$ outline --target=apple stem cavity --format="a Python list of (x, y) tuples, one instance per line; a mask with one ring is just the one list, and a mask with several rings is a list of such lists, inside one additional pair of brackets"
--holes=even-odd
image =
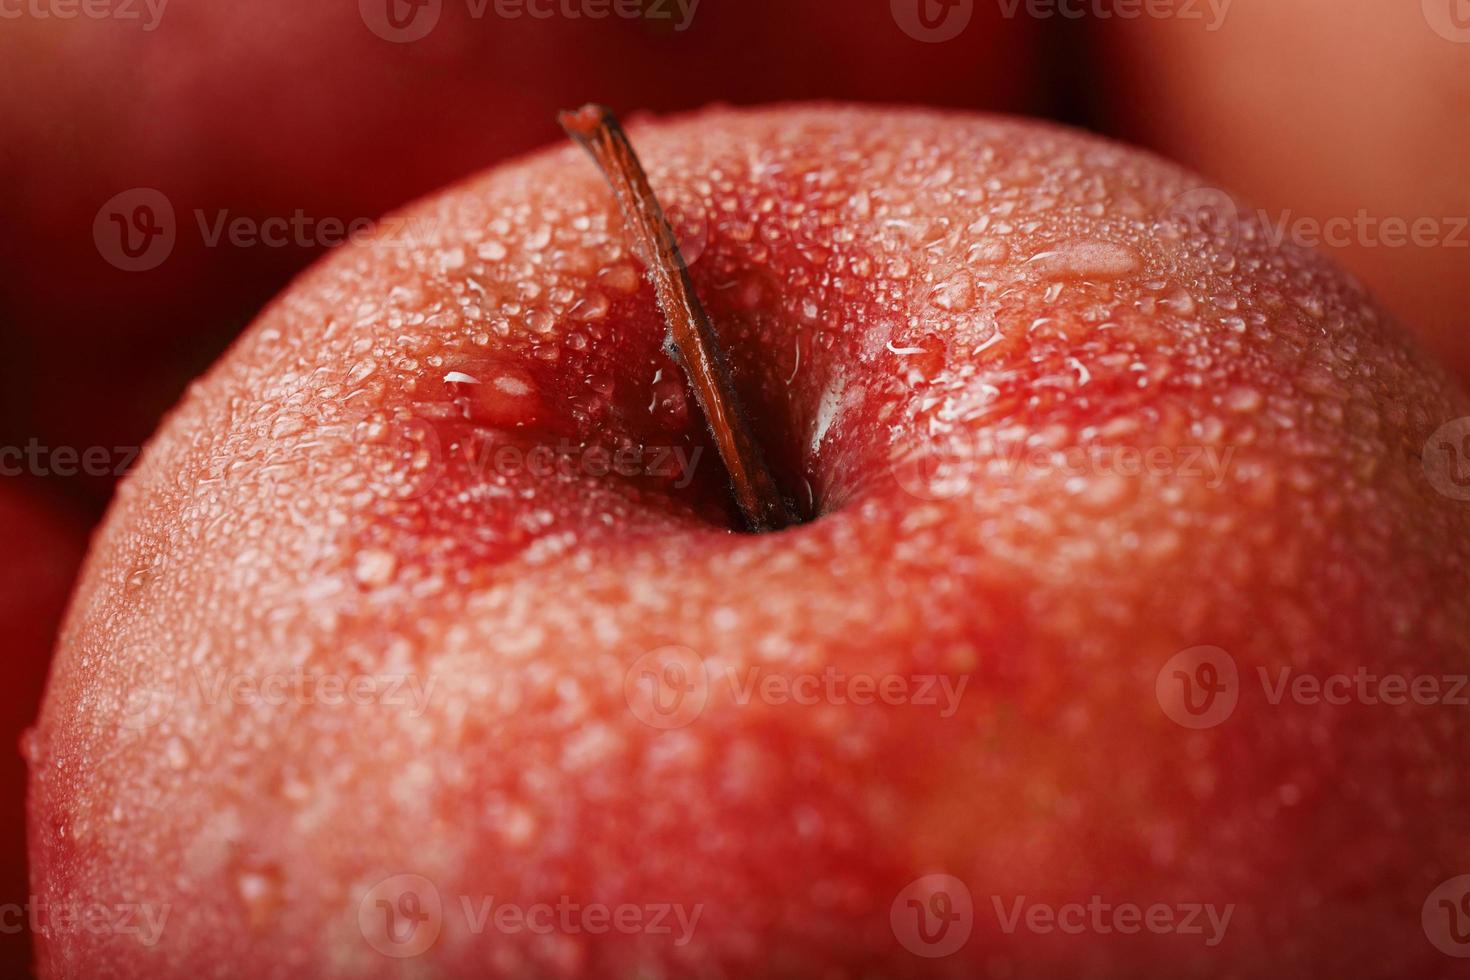
[(608, 180), (628, 228), (646, 261), (648, 273), (668, 328), (667, 344), (684, 370), (711, 431), (748, 530), (758, 532), (777, 530), (798, 522), (793, 506), (781, 493), (736, 396), (728, 360), (696, 292), (680, 247), (631, 143), (612, 110), (591, 103), (576, 111), (559, 113), (558, 120), (564, 131), (590, 154)]

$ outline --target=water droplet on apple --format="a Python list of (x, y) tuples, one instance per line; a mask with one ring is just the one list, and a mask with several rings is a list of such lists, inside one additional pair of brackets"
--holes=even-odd
[(174, 736), (169, 739), (165, 746), (165, 758), (170, 768), (176, 771), (182, 771), (188, 767), (192, 759), (192, 755), (187, 745), (180, 737)]
[(1081, 240), (1064, 243), (1032, 256), (1027, 263), (1030, 270), (1043, 279), (1078, 280), (1106, 280), (1122, 278), (1142, 271), (1144, 265), (1142, 257), (1137, 250), (1128, 245), (1098, 240)]
[(593, 291), (582, 298), (572, 309), (572, 314), (581, 320), (589, 322), (600, 320), (606, 316), (610, 308), (610, 302), (606, 296), (600, 292)]
[(682, 430), (688, 425), (689, 408), (685, 382), (679, 376), (664, 377), (661, 369), (653, 382), (649, 407), (650, 413), (662, 428), (672, 431)]
[(1010, 249), (1006, 242), (997, 238), (988, 238), (971, 246), (967, 253), (967, 260), (971, 265), (982, 266), (992, 266), (1006, 261), (1010, 254)]
[(382, 549), (365, 549), (357, 554), (354, 565), (354, 577), (359, 584), (368, 588), (379, 588), (390, 583), (396, 574), (398, 566), (398, 559), (393, 553)]
[(930, 298), (934, 305), (948, 312), (966, 312), (974, 306), (974, 291), (973, 282), (968, 273), (959, 272), (934, 287)]
[(529, 374), (513, 362), (496, 359), (462, 366), (462, 370), (451, 372), (444, 377), (452, 396), (462, 401), (467, 417), (478, 424), (498, 428), (513, 428), (529, 425), (540, 417), (542, 408), (539, 388)]
[(1231, 389), (1224, 398), (1224, 406), (1232, 412), (1247, 414), (1255, 412), (1261, 408), (1264, 400), (1260, 392), (1253, 387), (1245, 386), (1238, 386)]
[(271, 427), (271, 438), (276, 439), (282, 439), (297, 435), (303, 432), (307, 426), (306, 420), (300, 413), (286, 413), (277, 418)]
[(1175, 286), (1160, 300), (1160, 304), (1169, 310), (1182, 316), (1189, 316), (1195, 314), (1197, 307), (1194, 298), (1183, 286)]
[(245, 868), (238, 871), (235, 876), (236, 892), (244, 907), (249, 927), (252, 932), (259, 932), (269, 925), (281, 903), (282, 884), (280, 874), (275, 868)]

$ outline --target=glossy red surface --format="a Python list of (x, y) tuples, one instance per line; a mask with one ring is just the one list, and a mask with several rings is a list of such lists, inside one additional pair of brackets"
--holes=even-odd
[[(132, 903), (169, 911), (156, 941), (53, 929), (42, 938), (43, 976), (322, 976), (938, 975), (1381, 975), (1438, 968), (1419, 919), (1425, 895), (1465, 866), (1464, 713), (1445, 706), (1328, 705), (1269, 699), (1257, 676), (1456, 672), (1470, 634), (1468, 513), (1426, 474), (1426, 439), (1470, 403), (1343, 274), (1312, 253), (1262, 244), (1259, 228), (1194, 222), (1195, 177), (1136, 151), (1059, 128), (962, 114), (817, 106), (708, 114), (629, 127), (660, 196), (684, 213), (694, 280), (731, 352), (740, 388), (789, 488), (813, 494), (819, 519), (776, 535), (735, 535), (710, 452), (684, 481), (651, 465), (708, 448), (660, 345), (663, 330), (601, 176), (570, 144), (474, 178), (411, 209), (419, 237), (336, 252), (282, 295), (171, 415), (98, 534), (61, 645), (32, 758), (34, 887), (50, 901)], [(1005, 929), (1014, 902), (1085, 902), (1228, 906), (1224, 937)], [(508, 930), (467, 917), (488, 895), (504, 905), (673, 903), (700, 916), (687, 933)], [(973, 935), (950, 957), (924, 960), (898, 922), (909, 883), (938, 872), (963, 880), (974, 902)], [(1235, 711), (1212, 728), (1183, 728), (1162, 684), (1174, 657), (1205, 644), (1225, 650), (1240, 679)], [(411, 677), (421, 700), (323, 704), (325, 678)], [(857, 675), (954, 692), (949, 702), (856, 704)], [(433, 944), (402, 961), (378, 909), (434, 920)], [(762, 686), (838, 676), (849, 679), (811, 704), (784, 703)], [(640, 683), (682, 677), (697, 709), (670, 716)], [(620, 450), (642, 462), (627, 472), (602, 466)]]

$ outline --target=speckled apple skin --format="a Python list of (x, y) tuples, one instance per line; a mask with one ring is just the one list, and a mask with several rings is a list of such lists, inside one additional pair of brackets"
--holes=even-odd
[[(775, 535), (734, 534), (715, 462), (706, 454), (689, 482), (654, 473), (597, 475), (583, 447), (692, 451), (709, 444), (661, 346), (662, 322), (601, 176), (570, 144), (500, 168), (417, 204), (379, 240), (333, 253), (282, 295), (169, 417), (98, 533), (62, 639), (31, 756), (34, 889), (51, 902), (149, 903), (169, 910), (158, 939), (53, 929), (40, 940), (43, 977), (828, 977), (1423, 976), (1455, 965), (1427, 939), (1420, 908), (1440, 881), (1470, 871), (1465, 708), (1271, 702), (1257, 672), (1455, 674), (1470, 668), (1470, 506), (1434, 489), (1425, 440), (1470, 404), (1348, 277), (1307, 251), (1263, 245), (1259, 227), (1194, 220), (1196, 177), (1106, 140), (1031, 122), (903, 109), (800, 106), (638, 122), (629, 129), (688, 249), (693, 278), (731, 352), (740, 389), (791, 493), (816, 501), (817, 520)], [(1003, 928), (996, 906), (1089, 901), (1233, 906), (1224, 938)], [(460, 898), (501, 902), (700, 907), (693, 936), (470, 928)], [(728, 677), (822, 675), (965, 679), (956, 707), (746, 699)], [(407, 674), (434, 686), (423, 707), (220, 698), (219, 678), (260, 679), (299, 670), (320, 676)], [(1239, 669), (1239, 703), (1226, 721), (1197, 731), (1171, 721), (1155, 683), (1175, 654), (1205, 644), (1225, 650)], [(963, 881), (973, 901), (972, 935), (950, 956), (916, 956), (889, 909), (912, 880), (940, 872)], [(443, 902), (436, 941), (414, 957), (384, 956), (366, 926), (380, 881), (405, 873), (425, 878)], [(675, 728), (653, 724), (628, 675), (641, 657), (675, 645), (706, 677), (703, 711)], [(1160, 450), (1142, 473), (1058, 462), (1079, 448), (1106, 462), (1126, 450)], [(538, 477), (504, 463), (555, 445), (575, 464)]]

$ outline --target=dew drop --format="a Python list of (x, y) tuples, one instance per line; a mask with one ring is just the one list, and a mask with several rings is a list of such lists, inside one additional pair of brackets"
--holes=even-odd
[(1036, 274), (1046, 279), (1096, 280), (1104, 279), (1116, 279), (1137, 273), (1143, 269), (1142, 256), (1130, 246), (1104, 241), (1084, 240), (1066, 243), (1031, 257), (1027, 264)]
[(1193, 296), (1181, 286), (1175, 286), (1159, 301), (1165, 308), (1182, 316), (1194, 315), (1197, 307)]
[(165, 745), (165, 756), (168, 766), (175, 771), (181, 771), (187, 768), (191, 760), (191, 755), (187, 746), (180, 737), (171, 737)]
[(971, 277), (965, 272), (955, 274), (934, 288), (931, 293), (931, 300), (935, 306), (949, 312), (963, 312), (971, 309), (974, 304), (974, 289)]
[(572, 311), (577, 318), (583, 321), (590, 322), (600, 320), (606, 316), (610, 308), (610, 302), (606, 296), (599, 292), (592, 292), (583, 298)]
[(636, 270), (627, 264), (620, 264), (603, 270), (599, 277), (600, 281), (608, 288), (618, 293), (628, 294), (636, 291), (639, 287), (640, 277)]
[(391, 582), (396, 574), (398, 566), (398, 558), (392, 553), (382, 549), (365, 549), (356, 556), (354, 567), (354, 577), (360, 585), (370, 588), (379, 588)]
[(445, 377), (457, 381), (463, 386), (455, 393), (464, 397), (469, 418), (479, 424), (500, 428), (511, 428), (531, 424), (541, 415), (540, 390), (530, 375), (516, 364), (504, 361), (492, 361), (474, 367), (469, 371)]
[(298, 413), (288, 413), (277, 418), (272, 426), (270, 434), (273, 439), (279, 439), (286, 438), (300, 434), (306, 429), (306, 419)]
[(1263, 403), (1263, 398), (1260, 392), (1254, 388), (1246, 386), (1238, 386), (1231, 389), (1226, 395), (1224, 401), (1225, 407), (1233, 412), (1244, 414), (1254, 413), (1259, 410)]
[(673, 431), (683, 429), (688, 423), (689, 409), (686, 387), (682, 379), (675, 377), (663, 378), (661, 369), (653, 382), (649, 407), (650, 413), (663, 428)]
[(365, 358), (355, 363), (346, 379), (348, 385), (358, 385), (373, 375), (377, 369), (377, 362), (371, 358)]
[(1006, 242), (997, 238), (989, 238), (971, 246), (967, 254), (967, 260), (971, 265), (984, 266), (992, 266), (1004, 262), (1009, 258), (1010, 250)]
[(249, 928), (255, 932), (259, 932), (269, 925), (281, 903), (281, 883), (279, 873), (273, 868), (240, 870), (235, 877), (236, 891), (245, 909)]

